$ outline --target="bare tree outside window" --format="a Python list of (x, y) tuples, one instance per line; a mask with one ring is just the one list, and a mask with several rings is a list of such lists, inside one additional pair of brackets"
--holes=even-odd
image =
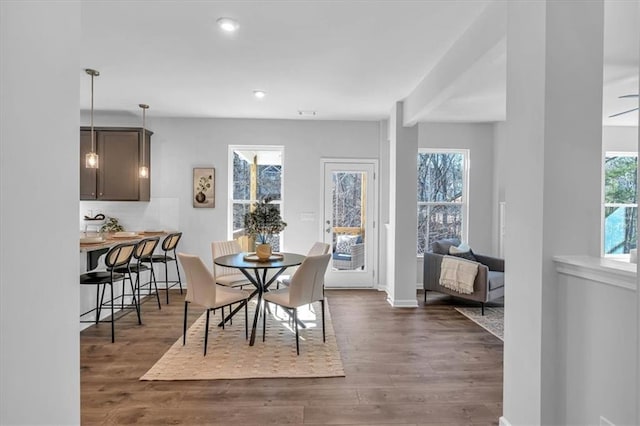
[(433, 241), (445, 238), (455, 238), (462, 239), (465, 222), (466, 193), (465, 189), (466, 177), (466, 156), (464, 151), (445, 152), (424, 150), (419, 153), (417, 159), (417, 190), (418, 220), (417, 229), (418, 235), (417, 254), (421, 255), (428, 251)]
[(604, 255), (628, 254), (632, 248), (636, 248), (637, 234), (637, 170), (638, 162), (636, 153), (607, 153), (605, 158), (604, 171)]

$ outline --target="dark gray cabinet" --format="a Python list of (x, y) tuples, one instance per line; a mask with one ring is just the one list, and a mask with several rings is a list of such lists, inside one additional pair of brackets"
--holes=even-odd
[[(150, 178), (140, 179), (138, 174), (139, 168), (142, 164), (142, 128), (98, 128), (94, 127), (97, 152), (99, 156), (99, 169), (85, 169), (85, 156), (91, 149), (91, 137), (90, 128), (82, 127), (80, 131), (80, 200), (125, 201), (150, 201)], [(146, 137), (144, 161), (150, 171), (150, 139), (152, 132), (145, 130)]]

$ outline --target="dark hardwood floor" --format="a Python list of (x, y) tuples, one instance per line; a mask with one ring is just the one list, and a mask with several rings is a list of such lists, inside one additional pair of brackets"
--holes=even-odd
[[(134, 314), (129, 313), (116, 322), (116, 343), (111, 344), (109, 323), (91, 327), (81, 332), (81, 412), (83, 425), (118, 424), (248, 425), (252, 424), (417, 425), (496, 425), (502, 410), (503, 346), (501, 341), (455, 311), (449, 297), (431, 296), (426, 307), (422, 306), (422, 294), (418, 295), (420, 306), (416, 309), (393, 309), (387, 304), (383, 291), (327, 291), (333, 322), (346, 374), (344, 378), (149, 382), (138, 380), (182, 334), (183, 297), (177, 292), (171, 292), (171, 304), (163, 306), (160, 312), (151, 300), (142, 304), (144, 325), (139, 326)], [(202, 312), (192, 308), (188, 322), (193, 322)]]

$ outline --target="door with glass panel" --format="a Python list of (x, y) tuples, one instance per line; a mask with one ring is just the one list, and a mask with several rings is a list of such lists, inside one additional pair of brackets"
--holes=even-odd
[(328, 160), (323, 162), (324, 178), (322, 231), (325, 242), (331, 246), (332, 258), (326, 274), (325, 283), (326, 287), (374, 287), (375, 278), (377, 235), (376, 219), (377, 215), (375, 171), (377, 165), (374, 161), (364, 162), (344, 162)]

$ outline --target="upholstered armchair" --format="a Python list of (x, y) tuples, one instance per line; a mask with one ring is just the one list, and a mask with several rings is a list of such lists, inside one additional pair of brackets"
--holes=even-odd
[(337, 240), (332, 257), (332, 262), (333, 268), (341, 270), (353, 270), (365, 267), (365, 250), (364, 243), (360, 235), (338, 235), (336, 239)]
[(436, 241), (432, 243), (431, 252), (424, 252), (423, 284), (424, 290), (424, 301), (426, 305), (426, 291), (434, 291), (451, 295), (460, 298), (480, 302), (482, 306), (482, 315), (484, 315), (484, 309), (485, 303), (499, 298), (504, 296), (504, 260), (489, 256), (473, 253), (478, 264), (478, 271), (473, 286), (473, 293), (469, 294), (462, 294), (443, 286), (439, 284), (442, 260), (445, 255), (449, 255), (451, 245), (456, 247), (460, 245), (460, 241), (456, 239), (450, 239)]

